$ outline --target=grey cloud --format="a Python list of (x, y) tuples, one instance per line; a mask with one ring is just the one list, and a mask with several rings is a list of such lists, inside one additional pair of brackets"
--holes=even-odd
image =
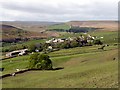
[[(117, 19), (117, 6), (115, 3), (114, 5), (111, 3), (98, 2), (96, 1), (97, 2), (92, 2), (87, 4), (83, 4), (83, 5), (76, 2), (74, 3), (57, 3), (56, 5), (41, 3), (43, 4), (37, 3), (23, 3), (25, 2), (20, 3), (12, 2), (13, 3), (5, 2), (1, 2), (3, 11), (5, 11), (4, 14), (3, 18), (7, 20), (7, 19), (12, 20), (30, 20), (34, 21), (36, 20), (49, 21), (61, 21), (78, 20), (97, 20), (107, 19), (105, 20), (112, 19)], [(15, 15), (14, 14), (15, 12), (19, 14)], [(13, 12), (13, 14), (10, 13)]]
[(72, 4), (71, 6), (67, 5), (69, 6), (61, 4), (60, 5), (59, 3), (57, 7), (50, 5), (50, 6), (43, 4), (45, 5), (42, 4), (38, 5), (40, 4), (34, 5), (29, 5), (25, 4), (27, 5), (22, 5), (22, 2), (20, 5), (19, 3), (17, 4), (18, 3), (14, 4), (16, 3), (11, 4), (7, 3), (3, 3), (2, 6), (2, 8), (6, 9), (10, 10), (8, 9), (12, 10), (16, 10), (22, 12), (34, 13), (47, 14), (54, 14), (52, 15), (57, 14), (73, 14), (78, 13), (82, 11), (83, 11), (83, 7), (85, 7), (85, 5), (79, 6), (76, 4)]

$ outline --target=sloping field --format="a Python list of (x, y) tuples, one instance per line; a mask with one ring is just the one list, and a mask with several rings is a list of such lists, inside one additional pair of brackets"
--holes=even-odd
[(70, 29), (70, 26), (64, 23), (60, 24), (57, 24), (49, 26), (48, 25), (48, 29), (61, 29), (66, 30)]
[[(97, 31), (95, 32), (89, 32), (89, 34), (93, 36), (98, 36), (96, 37), (100, 38), (101, 41), (105, 44), (106, 43), (107, 44), (118, 43), (118, 38), (119, 40), (118, 36), (118, 32), (116, 31)], [(104, 37), (102, 39), (99, 37)]]
[(98, 30), (112, 31), (117, 31), (118, 29), (118, 22), (116, 21), (69, 21), (71, 22), (67, 22), (66, 24), (76, 26), (84, 27), (88, 27), (101, 28)]
[[(3, 79), (3, 87), (22, 88), (22, 87), (29, 88), (46, 88), (44, 87), (53, 88), (75, 88), (73, 87), (80, 88), (97, 88), (95, 87), (102, 88), (114, 88), (118, 87), (118, 53), (116, 48), (114, 47), (106, 48), (106, 50), (105, 51), (99, 50), (101, 51), (94, 51), (95, 48), (91, 47), (88, 48), (89, 52), (87, 53), (80, 53), (73, 55), (75, 54), (70, 55), (69, 53), (73, 51), (74, 54), (76, 50), (80, 51), (80, 48), (68, 50), (66, 55), (63, 55), (62, 53), (66, 53), (65, 52), (64, 50), (56, 52), (56, 53), (51, 53), (52, 57), (50, 58), (52, 59), (54, 68), (57, 67), (57, 68), (64, 67), (64, 69), (57, 70), (51, 71), (32, 71), (26, 72), (22, 74), (17, 75), (14, 77), (8, 77)], [(24, 56), (17, 58), (19, 57), (14, 58), (9, 60), (3, 61), (3, 66), (7, 69), (5, 70), (9, 69), (9, 73), (11, 69), (12, 72), (12, 67), (14, 71), (16, 67), (17, 68), (25, 68), (25, 65), (26, 67), (28, 61), (26, 60), (30, 57), (26, 56)], [(61, 52), (62, 55), (55, 56), (58, 54), (60, 54)], [(81, 51), (84, 51), (84, 49), (81, 49)], [(11, 60), (14, 62), (10, 62), (10, 60)], [(115, 57), (115, 61), (114, 59)]]

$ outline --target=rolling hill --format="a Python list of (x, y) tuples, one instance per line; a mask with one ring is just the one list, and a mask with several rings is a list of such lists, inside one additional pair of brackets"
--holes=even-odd
[(48, 22), (42, 21), (44, 22), (40, 21), (4, 21), (1, 23), (5, 24), (15, 26), (28, 31), (41, 32), (46, 30), (46, 28), (50, 25), (59, 24), (62, 22)]
[(8, 21), (3, 21), (2, 24), (4, 26), (0, 26), (3, 30), (2, 31), (2, 37), (3, 41), (5, 40), (9, 41), (9, 40), (22, 37), (23, 38), (43, 38), (54, 37), (59, 36), (59, 32), (53, 31), (45, 31), (49, 29), (49, 30), (56, 29), (62, 29), (66, 30), (70, 28), (71, 25), (74, 26), (86, 27), (93, 28), (100, 28), (95, 30), (98, 31), (117, 31), (118, 29), (118, 22), (116, 21), (75, 21), (63, 22), (65, 23), (61, 22), (47, 22), (31, 21), (10, 21), (12, 22)]
[(40, 21), (42, 22), (38, 21), (3, 21), (2, 23), (4, 24), (13, 26), (18, 27), (22, 29), (27, 31), (42, 32), (47, 30), (48, 29), (69, 29), (71, 25), (74, 26), (86, 27), (97, 28), (101, 28), (98, 30), (102, 31), (100, 30), (111, 31), (117, 31), (118, 29), (118, 22), (116, 21), (77, 21), (61, 22), (44, 22)]
[[(14, 76), (16, 77), (11, 77), (3, 78), (3, 84), (2, 82), (3, 88), (47, 88), (117, 88), (118, 86), (118, 55), (118, 51), (117, 47), (113, 46), (108, 47), (107, 46), (105, 51), (100, 51), (96, 48), (100, 46), (94, 46), (92, 47), (74, 48), (66, 50), (57, 51), (52, 53), (50, 53), (51, 58), (53, 62), (53, 66), (56, 67), (64, 67), (64, 69), (57, 70), (53, 71), (52, 70), (46, 71), (42, 71), (38, 70), (34, 71), (30, 71)], [(10, 59), (3, 61), (3, 66), (5, 69), (2, 74), (14, 72), (16, 69), (17, 68), (23, 69), (27, 66), (28, 62), (29, 56), (22, 56), (18, 57)], [(76, 53), (75, 51), (80, 52), (76, 54), (74, 53)], [(15, 84), (18, 82), (19, 82), (19, 84)], [(114, 61), (113, 58), (116, 58)]]
[(6, 42), (15, 42), (24, 40), (27, 41), (25, 40), (30, 39), (45, 38), (53, 36), (51, 35), (53, 34), (49, 34), (44, 32), (39, 33), (41, 32), (38, 33), (38, 32), (27, 31), (23, 29), (10, 25), (2, 24), (1, 26), (0, 24), (0, 29), (3, 29), (1, 30), (0, 30), (2, 34), (2, 38), (1, 41)]
[(117, 31), (118, 29), (118, 22), (116, 21), (72, 21), (65, 23), (68, 25), (76, 26), (85, 27), (89, 27), (100, 28), (102, 28), (98, 30), (112, 31)]

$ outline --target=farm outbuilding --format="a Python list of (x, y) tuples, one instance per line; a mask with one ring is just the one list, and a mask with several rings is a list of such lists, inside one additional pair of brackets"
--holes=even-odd
[(10, 52), (6, 54), (6, 57), (13, 57), (23, 55), (27, 54), (28, 49), (21, 49), (23, 50), (18, 50)]

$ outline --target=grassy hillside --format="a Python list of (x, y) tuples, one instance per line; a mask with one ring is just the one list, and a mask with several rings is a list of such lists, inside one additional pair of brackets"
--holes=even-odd
[(8, 42), (12, 43), (10, 42), (14, 42), (23, 41), (34, 39), (38, 39), (45, 38), (54, 37), (52, 36), (56, 37), (60, 35), (56, 33), (55, 34), (50, 32), (51, 33), (43, 32), (42, 33), (40, 32), (27, 31), (25, 30), (14, 26), (8, 25), (3, 24), (1, 25), (0, 26), (2, 30), (0, 30), (1, 32), (0, 33), (2, 33), (2, 37), (1, 41), (9, 43)]
[(35, 38), (36, 36), (36, 38), (40, 37), (38, 38), (42, 37), (40, 38), (45, 37), (46, 37), (47, 34), (42, 33), (41, 35), (41, 33), (37, 33), (23, 30), (23, 29), (15, 27), (16, 26), (6, 25), (3, 24), (1, 25), (0, 26), (2, 30), (1, 29), (2, 33), (2, 38), (4, 41), (8, 41), (12, 40), (10, 41), (14, 40), (13, 41), (17, 38), (21, 39), (26, 38)]
[(102, 28), (98, 30), (107, 31), (117, 31), (118, 29), (118, 22), (116, 21), (71, 21), (66, 23), (67, 25), (71, 25), (75, 26), (73, 25), (83, 27), (89, 27), (100, 28)]
[(61, 22), (46, 22), (42, 21), (44, 22), (40, 21), (42, 22), (38, 21), (3, 21), (2, 23), (4, 24), (13, 26), (18, 27), (27, 31), (37, 32), (41, 32), (45, 31), (48, 26), (51, 25), (58, 24)]
[[(97, 31), (95, 32), (89, 32), (90, 35), (95, 36), (96, 36), (101, 39), (102, 42), (108, 44), (118, 43), (118, 32), (116, 31), (111, 32), (109, 31)], [(99, 37), (104, 37), (102, 39)]]
[[(16, 77), (12, 77), (4, 78), (3, 81), (3, 87), (44, 87), (42, 88), (47, 87), (62, 88), (66, 87), (70, 88), (75, 87), (85, 88), (106, 87), (117, 87), (118, 85), (117, 77), (118, 73), (118, 64), (117, 47), (113, 46), (107, 47), (105, 51), (99, 50), (97, 50), (97, 47), (100, 47), (98, 46), (94, 47), (80, 48), (75, 48), (71, 49), (58, 51), (50, 54), (51, 58), (53, 62), (53, 66), (56, 67), (64, 67), (64, 69), (53, 71), (31, 71), (18, 75), (14, 76)], [(30, 57), (28, 56), (20, 56), (22, 57), (18, 57), (10, 59), (3, 61), (3, 67), (5, 67), (5, 71), (2, 73), (6, 73), (15, 71), (16, 68), (26, 68), (28, 61), (26, 60)], [(19, 84), (15, 85), (14, 84), (19, 81)], [(113, 60), (113, 58), (116, 58), (116, 60)], [(66, 53), (66, 55), (62, 54), (65, 53)], [(77, 54), (75, 53), (78, 52)], [(11, 60), (12, 62), (9, 61)]]
[(10, 39), (15, 38), (22, 37), (26, 35), (26, 36), (30, 34), (30, 32), (25, 31), (19, 28), (13, 26), (7, 25), (2, 24), (1, 26), (0, 24), (0, 26), (2, 30), (1, 29), (2, 35), (2, 39), (9, 39), (12, 38)]
[[(50, 57), (53, 59), (53, 63), (54, 61), (54, 57), (55, 59), (60, 58), (60, 60), (65, 58), (66, 60), (67, 56), (70, 57), (70, 55), (84, 54), (97, 52), (101, 52), (101, 53), (104, 51), (96, 49), (101, 46), (90, 46), (88, 47), (80, 47), (68, 49), (62, 49), (62, 50), (49, 53)], [(28, 62), (29, 56), (30, 55), (25, 55), (27, 56), (21, 56), (17, 57), (4, 60), (2, 62), (3, 67), (7, 69), (4, 71), (3, 70), (3, 74), (6, 73), (10, 72), (9, 73), (12, 71), (12, 72), (15, 71), (16, 68), (19, 68), (19, 66), (24, 68), (28, 65), (24, 64), (20, 64), (20, 63), (24, 63), (25, 62), (23, 61)], [(107, 51), (110, 50), (117, 49), (117, 46), (108, 46), (110, 47), (105, 47), (106, 52)], [(53, 65), (57, 66), (58, 63), (55, 62), (56, 64)], [(16, 65), (17, 62), (19, 65)], [(73, 57), (72, 55), (71, 57)], [(13, 62), (10, 62), (11, 61)]]
[(53, 29), (60, 29), (67, 30), (71, 27), (69, 25), (62, 23), (64, 24), (57, 24), (49, 26), (48, 29), (52, 30)]

